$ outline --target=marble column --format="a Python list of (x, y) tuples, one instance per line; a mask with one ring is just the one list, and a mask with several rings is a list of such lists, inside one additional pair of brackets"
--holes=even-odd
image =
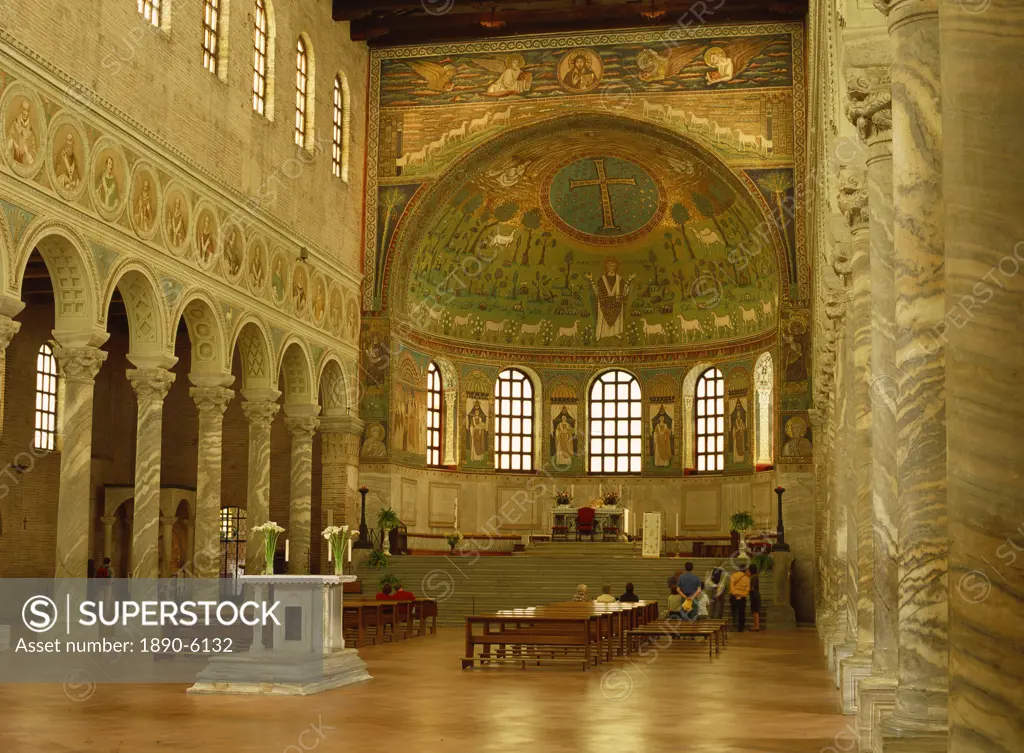
[[(1024, 467), (1022, 378), (1024, 363), (1024, 155), (1019, 143), (1024, 113), (1024, 79), (1019, 68), (1024, 46), (1024, 9), (1017, 1), (957, 2), (942, 0), (939, 6), (942, 93), (943, 193), (945, 212), (946, 353), (949, 555), (949, 753), (983, 753), (1022, 750), (1024, 731)], [(938, 675), (929, 688), (939, 691)]]
[(56, 578), (87, 577), (89, 530), (91, 461), (94, 384), (96, 376), (108, 353), (92, 346), (66, 347), (58, 345), (54, 350), (64, 382), (63, 431), (56, 537)]
[(0, 314), (0, 436), (3, 435), (6, 399), (6, 351), (13, 337), (20, 329), (22, 323)]
[(159, 577), (164, 578), (171, 577), (171, 559), (173, 540), (173, 528), (176, 521), (176, 517), (170, 516), (160, 515), (160, 535), (162, 543), (160, 554), (160, 568)]
[(870, 673), (873, 644), (873, 481), (871, 459), (871, 403), (870, 398), (871, 310), (870, 228), (866, 174), (863, 170), (847, 167), (840, 170), (838, 205), (850, 229), (851, 244), (850, 267), (852, 293), (849, 300), (848, 331), (852, 344), (852, 380), (847, 403), (847, 422), (851, 435), (848, 453), (851, 466), (851, 511), (855, 526), (850, 526), (851, 551), (856, 550), (856, 651), (841, 664), (844, 714), (857, 711), (857, 686)]
[(320, 419), (306, 410), (318, 411), (320, 406), (302, 406), (296, 413), (287, 405), (285, 424), (291, 436), (290, 492), (288, 533), (290, 556), (287, 565), (289, 574), (300, 575), (310, 573), (312, 485), (312, 441)]
[(895, 326), (896, 424), (897, 534), (899, 594), (898, 617), (898, 681), (894, 713), (881, 725), (884, 750), (946, 750), (948, 670), (947, 597), (948, 539), (946, 505), (945, 356), (944, 334), (945, 302), (940, 99), (939, 29), (936, 0), (879, 0), (877, 4), (887, 15), (892, 51), (892, 80)]
[[(163, 401), (176, 376), (172, 372), (161, 368), (128, 369), (127, 376), (137, 396), (137, 413), (134, 518), (132, 550), (131, 578), (160, 578), (159, 522), (160, 518), (160, 482), (162, 451), (162, 419)], [(169, 547), (169, 541), (164, 544)]]
[(198, 434), (197, 483), (194, 522), (193, 546), (188, 548), (186, 565), (192, 577), (218, 577), (220, 570), (220, 520), (222, 473), (222, 444), (223, 416), (227, 406), (234, 395), (234, 391), (222, 386), (192, 386), (189, 391), (199, 411)]
[(116, 516), (109, 516), (105, 515), (100, 518), (104, 529), (103, 546), (103, 558), (113, 558), (113, 527), (117, 520)]
[[(359, 521), (358, 510), (358, 442), (362, 432), (363, 422), (353, 417), (327, 415), (320, 419), (319, 429), (321, 441), (321, 532), (332, 520), (334, 525), (348, 525), (358, 530)], [(328, 551), (327, 542), (319, 535), (321, 554), (321, 572), (328, 572), (326, 566)], [(355, 436), (355, 453), (350, 452), (352, 445), (351, 436)]]
[(846, 112), (868, 149), (867, 166), (870, 251), (871, 347), (870, 366), (873, 550), (873, 646), (871, 676), (859, 685), (859, 727), (862, 750), (878, 748), (871, 740), (883, 716), (891, 712), (895, 702), (896, 674), (898, 663), (898, 569), (896, 539), (896, 399), (899, 387), (893, 360), (895, 304), (893, 260), (893, 179), (890, 66), (848, 69), (846, 78), (849, 101)]
[[(242, 407), (249, 424), (247, 491), (247, 531), (268, 521), (270, 510), (270, 434), (273, 421), (280, 408), (276, 400), (280, 393), (276, 391), (262, 391), (258, 393), (245, 393), (246, 400)], [(247, 545), (245, 572), (249, 574), (263, 573), (264, 555), (262, 544), (249, 535), (251, 543)]]

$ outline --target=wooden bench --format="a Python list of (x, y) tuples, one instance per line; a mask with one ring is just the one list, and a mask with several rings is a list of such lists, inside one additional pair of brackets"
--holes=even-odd
[[(626, 636), (628, 630), (646, 624), (657, 612), (657, 602), (618, 603), (561, 602), (529, 608), (502, 610), (493, 614), (466, 616), (466, 648), (462, 663), (463, 668), (494, 663), (516, 663), (525, 668), (526, 663), (578, 663), (585, 669), (604, 661), (613, 660), (617, 644), (619, 656), (627, 653)], [(481, 647), (480, 655), (475, 654), (477, 645)]]
[(352, 599), (343, 601), (343, 629), (353, 633), (354, 647), (358, 648), (366, 645), (369, 638), (375, 645), (383, 643), (386, 637), (396, 641), (399, 637), (406, 638), (415, 635), (436, 634), (437, 606), (436, 599), (417, 599), (410, 600), (386, 600)]
[(701, 620), (692, 622), (684, 620), (665, 620), (650, 623), (627, 632), (627, 651), (631, 653), (638, 651), (643, 640), (666, 636), (673, 637), (703, 637), (707, 643), (709, 659), (718, 654), (724, 646), (727, 627), (724, 620), (718, 621)]

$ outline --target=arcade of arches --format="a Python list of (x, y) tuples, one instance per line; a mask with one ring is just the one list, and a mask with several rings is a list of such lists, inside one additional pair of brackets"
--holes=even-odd
[[(1024, 750), (1024, 458), (1019, 380), (1024, 366), (1024, 154), (1019, 146), (1024, 15), (1012, 0), (809, 0), (804, 19), (774, 15), (683, 23), (692, 4), (657, 0), (638, 27), (524, 34), (392, 47), (373, 42), (409, 27), (421, 3), (381, 3), (369, 32), (346, 3), (308, 0), (105, 0), (89, 3), (6, 0), (0, 7), (0, 505), (0, 578), (87, 577), (108, 557), (114, 577), (229, 577), (263, 567), (245, 532), (270, 520), (286, 527), (276, 558), (289, 574), (328, 573), (327, 525), (359, 525), (361, 486), (370, 523), (388, 506), (400, 516), (414, 554), (442, 554), (447, 533), (518, 554), (552, 533), (554, 493), (569, 490), (579, 506), (617, 489), (628, 514), (609, 539), (636, 541), (657, 518), (664, 554), (681, 543), (729, 537), (732, 515), (749, 511), (759, 532), (775, 533), (782, 508), (793, 571), (769, 609), (769, 627), (814, 627), (826, 661), (815, 667), (864, 751), (1004, 752)], [(830, 744), (809, 733), (807, 751)]]

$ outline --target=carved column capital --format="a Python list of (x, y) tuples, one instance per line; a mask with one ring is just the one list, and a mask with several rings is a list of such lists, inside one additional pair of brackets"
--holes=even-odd
[(274, 418), (280, 409), (280, 404), (270, 401), (245, 401), (242, 406), (243, 411), (248, 421), (251, 426), (260, 428), (265, 430), (269, 430)]
[(831, 292), (825, 304), (825, 312), (826, 316), (833, 324), (836, 329), (841, 328), (844, 322), (846, 311), (845, 300), (835, 292)]
[(197, 407), (201, 417), (210, 416), (222, 416), (226, 409), (227, 405), (234, 396), (234, 391), (225, 387), (213, 386), (191, 387), (189, 391)]
[(889, 66), (873, 66), (861, 68), (848, 68), (846, 74), (846, 80), (848, 100), (846, 108), (846, 116), (857, 129), (861, 139), (870, 144), (874, 140), (891, 138), (892, 118), (891, 74)]
[(108, 355), (105, 351), (92, 346), (66, 347), (58, 345), (54, 347), (54, 354), (58, 360), (61, 375), (70, 382), (91, 384)]
[(844, 167), (839, 170), (837, 204), (852, 232), (867, 229), (869, 225), (868, 200), (868, 193), (866, 179), (864, 170), (850, 167)]
[(294, 440), (311, 440), (320, 422), (319, 418), (315, 416), (285, 416), (285, 426), (292, 436)]
[(0, 316), (0, 353), (5, 351), (14, 335), (19, 331), (22, 323), (5, 316)]
[(114, 525), (117, 520), (116, 516), (112, 515), (105, 515), (100, 518), (101, 522), (105, 527), (109, 527)]
[(126, 373), (140, 403), (151, 401), (156, 402), (162, 402), (175, 379), (175, 374), (165, 369), (154, 368), (146, 369), (128, 369)]

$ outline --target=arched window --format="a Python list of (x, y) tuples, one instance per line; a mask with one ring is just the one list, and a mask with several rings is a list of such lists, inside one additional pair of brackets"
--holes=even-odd
[(347, 81), (342, 73), (335, 77), (333, 100), (333, 133), (332, 166), (334, 177), (340, 177), (343, 181), (348, 182), (349, 162), (350, 106), (350, 94)]
[(625, 371), (615, 370), (600, 375), (592, 385), (590, 396), (590, 473), (641, 473), (642, 439), (641, 414), (641, 394), (639, 384), (634, 376)]
[(255, 0), (254, 28), (253, 33), (254, 54), (253, 65), (253, 109), (261, 115), (269, 115), (267, 110), (270, 52), (269, 22), (265, 0)]
[(239, 567), (244, 567), (245, 562), (247, 533), (246, 510), (236, 507), (227, 507), (220, 510), (220, 539), (222, 544), (221, 577), (237, 577)]
[(773, 409), (774, 370), (770, 352), (764, 352), (755, 363), (754, 372), (756, 429), (755, 442), (755, 463), (759, 465), (773, 464), (773, 423), (772, 419)]
[(37, 355), (34, 436), (34, 449), (50, 451), (55, 449), (58, 382), (58, 374), (56, 360), (49, 345), (43, 344), (40, 348)]
[(203, 0), (203, 65), (210, 73), (218, 74), (219, 56), (220, 0)]
[(297, 41), (296, 54), (296, 84), (295, 101), (296, 105), (295, 116), (295, 144), (304, 148), (306, 141), (306, 118), (308, 98), (309, 60), (306, 44), (304, 38), (300, 36)]
[(161, 4), (162, 0), (138, 0), (138, 12), (143, 15), (144, 19), (149, 22), (155, 27), (160, 28), (161, 24)]
[(698, 379), (696, 387), (696, 455), (697, 471), (720, 471), (724, 469), (724, 377), (719, 369), (712, 367), (704, 372)]
[(426, 427), (427, 437), (426, 447), (427, 457), (427, 465), (432, 466), (442, 466), (443, 406), (443, 386), (440, 372), (435, 363), (431, 362), (428, 367), (427, 380), (427, 423)]
[(534, 401), (534, 387), (528, 376), (517, 369), (506, 369), (499, 374), (495, 384), (495, 446), (494, 463), (497, 470), (533, 471)]

